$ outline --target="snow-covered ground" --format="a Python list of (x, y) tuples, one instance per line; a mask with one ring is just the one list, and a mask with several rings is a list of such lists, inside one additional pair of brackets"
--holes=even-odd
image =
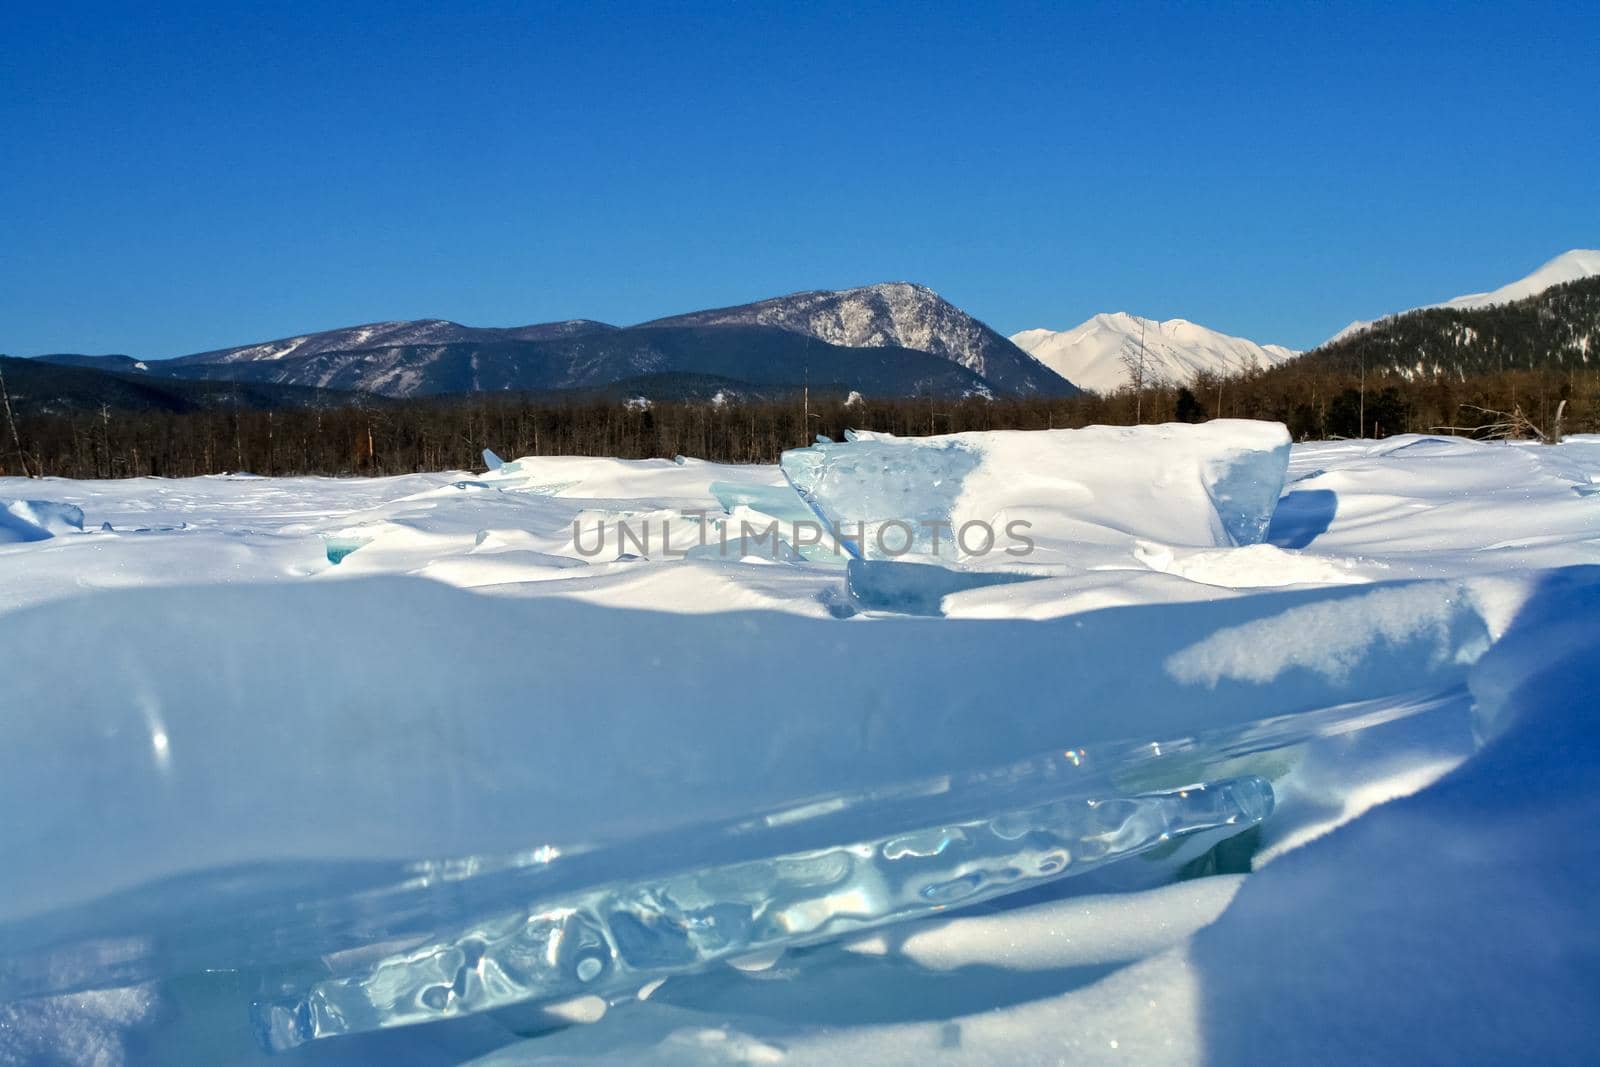
[[(802, 501), (778, 467), (573, 458), (523, 460), (498, 470), (372, 480), (216, 478), (103, 482), (0, 480), (0, 803), (0, 1063), (262, 1063), (250, 1006), (317, 992), (321, 1005), (376, 1004), (410, 1019), (437, 1009), (407, 982), (445, 960), (444, 1021), (310, 1041), (276, 1063), (953, 1063), (1586, 1059), (1598, 1034), (1600, 731), (1593, 718), (1600, 644), (1600, 438), (1548, 447), (1417, 437), (1294, 445), (1273, 521), (1259, 544), (1227, 532), (1226, 469), (1181, 456), (1220, 441), (1149, 427), (1127, 433), (1125, 469), (1108, 439), (1037, 449), (1011, 438), (979, 440), (955, 491), (930, 467), (899, 514), (1032, 520), (1038, 556), (864, 567), (814, 545), (720, 549), (725, 534), (824, 517), (839, 488)], [(891, 926), (856, 922), (898, 899), (870, 866), (840, 895), (794, 896), (787, 919), (834, 936), (691, 969), (666, 961), (631, 988), (591, 963), (601, 994), (496, 1008), (511, 897), (545, 900), (593, 883), (670, 897), (649, 871), (715, 870), (727, 888), (754, 858), (798, 854), (955, 856), (1007, 835), (1000, 818), (1078, 775), (1103, 797), (1171, 797), (1194, 782), (1270, 782), (1271, 810), (1149, 848), (1136, 813), (1115, 828), (1129, 858), (1054, 882), (981, 868), (1020, 890), (954, 909), (916, 899)], [(917, 817), (943, 830), (878, 842), (872, 828)], [(1232, 444), (1271, 454), (1272, 437), (1241, 429)], [(863, 438), (858, 456), (894, 455), (881, 440)], [(1085, 863), (1092, 834), (1059, 863)]]

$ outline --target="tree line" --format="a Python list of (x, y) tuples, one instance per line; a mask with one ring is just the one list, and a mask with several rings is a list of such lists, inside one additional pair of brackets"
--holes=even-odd
[(507, 456), (574, 454), (642, 458), (684, 455), (731, 463), (772, 463), (783, 450), (810, 443), (819, 433), (839, 440), (847, 428), (867, 428), (909, 436), (979, 430), (1067, 428), (1173, 421), (1200, 422), (1219, 417), (1283, 421), (1297, 440), (1387, 436), (1409, 432), (1454, 433), (1482, 437), (1504, 435), (1512, 411), (1523, 416), (1513, 432), (1549, 435), (1560, 409), (1565, 432), (1600, 432), (1600, 371), (1573, 366), (1461, 376), (1406, 376), (1390, 368), (1352, 370), (1314, 360), (1299, 360), (1237, 377), (1202, 375), (1183, 385), (1156, 383), (1103, 396), (1019, 399), (929, 397), (848, 401), (842, 394), (745, 401), (675, 400), (644, 405), (595, 399), (565, 402), (481, 394), (372, 404), (268, 410), (120, 411), (114, 409), (10, 416), (0, 431), (0, 472), (81, 478), (180, 477), (242, 471), (265, 475), (385, 475), (481, 467), (485, 447)]

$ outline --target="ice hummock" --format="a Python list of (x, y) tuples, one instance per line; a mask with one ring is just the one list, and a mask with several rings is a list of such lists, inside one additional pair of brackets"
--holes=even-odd
[(1199, 425), (1178, 424), (1043, 431), (995, 431), (912, 438), (856, 431), (842, 444), (820, 444), (784, 453), (780, 464), (793, 485), (825, 521), (838, 524), (856, 555), (866, 559), (917, 558), (979, 566), (1071, 562), (1079, 545), (1121, 545), (1136, 537), (1184, 546), (1227, 547), (1261, 543), (1284, 485), (1291, 439), (1282, 424), (1246, 420), (1217, 420)]

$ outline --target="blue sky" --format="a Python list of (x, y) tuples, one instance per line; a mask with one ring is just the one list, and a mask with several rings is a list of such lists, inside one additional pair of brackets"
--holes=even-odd
[(923, 282), (1002, 331), (1071, 325), (1100, 310), (1186, 318), (1259, 340), (1309, 347), (1351, 320), (1506, 283), (1569, 247), (1600, 247), (1600, 7), (1573, 6), (983, 5), (915, 4), (477, 5), (471, 14), (443, 13), (444, 5), (75, 5), (0, 12), (0, 352), (123, 352), (154, 358), (378, 319), (432, 317), (496, 326), (582, 316), (622, 323), (797, 290), (901, 279)]

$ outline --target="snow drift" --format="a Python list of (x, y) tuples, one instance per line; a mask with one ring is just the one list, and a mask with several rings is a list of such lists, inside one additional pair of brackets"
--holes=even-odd
[(0, 501), (0, 544), (47, 540), (60, 532), (82, 531), (84, 517), (82, 510), (75, 505), (39, 500)]

